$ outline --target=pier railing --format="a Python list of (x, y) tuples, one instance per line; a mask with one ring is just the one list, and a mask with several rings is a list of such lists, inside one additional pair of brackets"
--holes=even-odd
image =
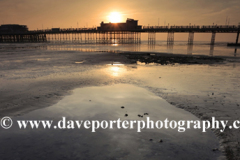
[(168, 44), (173, 44), (174, 40), (174, 32), (182, 32), (189, 33), (188, 43), (193, 45), (194, 33), (212, 33), (211, 44), (214, 44), (215, 38), (216, 33), (237, 33), (239, 36), (240, 25), (236, 26), (237, 25), (205, 25), (201, 26), (197, 25), (175, 26), (144, 26), (140, 29), (136, 29), (122, 30), (121, 29), (115, 30), (103, 30), (95, 28), (96, 27), (90, 28), (56, 28), (37, 30), (32, 30), (25, 32), (0, 32), (0, 43), (8, 43), (33, 42), (58, 42), (60, 43), (68, 41), (68, 42), (85, 43), (141, 43), (141, 33), (148, 33), (148, 42), (154, 44), (156, 41), (156, 33), (168, 33), (168, 37), (167, 40)]
[(201, 26), (197, 25), (194, 25), (190, 26), (143, 26), (142, 30), (146, 32), (146, 31), (161, 32), (190, 32), (188, 31), (195, 32), (217, 32), (232, 33), (237, 32), (240, 28), (240, 26), (232, 25), (205, 25)]

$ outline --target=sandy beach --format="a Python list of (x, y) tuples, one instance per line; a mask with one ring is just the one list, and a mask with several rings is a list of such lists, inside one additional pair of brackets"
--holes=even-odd
[[(7, 49), (3, 47), (0, 54), (0, 113), (1, 117), (8, 116), (17, 117), (44, 108), (54, 105), (66, 96), (71, 95), (73, 89), (94, 86), (107, 86), (117, 84), (131, 84), (146, 89), (152, 93), (166, 100), (170, 104), (187, 111), (199, 118), (203, 120), (210, 120), (211, 117), (216, 117), (217, 120), (228, 120), (231, 122), (235, 120), (239, 120), (240, 110), (240, 86), (239, 82), (240, 74), (240, 61), (239, 57), (232, 57), (222, 56), (217, 57), (190, 55), (180, 55), (160, 53), (140, 52), (97, 52), (69, 50), (53, 50), (45, 49), (44, 46), (36, 48), (32, 47), (15, 48)], [(218, 138), (220, 144), (219, 151), (224, 154), (218, 159), (239, 159), (240, 137), (239, 130), (227, 128), (222, 134), (218, 129), (213, 131)]]

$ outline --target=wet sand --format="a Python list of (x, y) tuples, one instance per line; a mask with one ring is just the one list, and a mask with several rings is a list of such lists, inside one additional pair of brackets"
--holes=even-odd
[[(60, 51), (56, 51), (28, 49), (7, 50), (0, 54), (0, 79), (1, 83), (0, 90), (0, 105), (1, 117), (6, 116), (19, 116), (37, 109), (50, 106), (56, 103), (65, 96), (70, 94), (74, 88), (93, 86), (102, 86), (121, 83), (132, 84), (145, 88), (168, 101), (171, 104), (189, 111), (201, 119), (208, 119), (213, 116), (220, 120), (238, 120), (240, 111), (239, 106), (240, 89), (239, 82), (239, 73), (240, 67), (238, 58), (229, 58), (225, 57), (212, 63), (201, 60), (201, 64), (195, 63), (188, 65), (188, 63), (180, 64), (171, 63), (167, 65), (151, 64), (145, 65), (140, 57), (134, 58), (129, 58), (126, 54), (94, 52)], [(220, 150), (226, 153), (229, 158), (239, 158), (239, 130), (229, 129), (223, 133), (215, 132), (219, 137), (221, 144)]]
[[(130, 159), (137, 159), (141, 160), (148, 159), (154, 160), (163, 159), (167, 159), (171, 160), (176, 159), (217, 159), (222, 153), (218, 151), (213, 152), (212, 148), (218, 148), (219, 144), (217, 139), (214, 134), (210, 131), (206, 133), (201, 133), (201, 130), (192, 129), (188, 129), (183, 133), (177, 132), (178, 128), (172, 129), (157, 129), (155, 125), (152, 129), (142, 129), (141, 132), (137, 132), (138, 128), (135, 124), (132, 129), (117, 128), (117, 124), (110, 128), (110, 123), (103, 123), (106, 129), (98, 128), (92, 133), (92, 127), (88, 129), (83, 129), (83, 123), (80, 129), (75, 125), (71, 125), (75, 129), (43, 129), (33, 130), (29, 128), (21, 131), (14, 123), (11, 130), (5, 130), (0, 132), (0, 143), (5, 145), (0, 150), (1, 159), (27, 159), (32, 156), (35, 159)], [(13, 121), (20, 120), (39, 119), (54, 120), (53, 124), (57, 127), (57, 122), (64, 117), (66, 122), (61, 122), (61, 126), (69, 126), (67, 121), (95, 120), (102, 121), (116, 121), (118, 120), (131, 122), (135, 120), (146, 121), (147, 117), (152, 121), (163, 121), (167, 118), (172, 121), (185, 120), (200, 120), (190, 113), (171, 105), (161, 98), (143, 88), (127, 84), (116, 84), (114, 85), (95, 87), (86, 87), (73, 90), (73, 94), (65, 97), (53, 106), (31, 112), (14, 118)], [(141, 113), (142, 117), (137, 116)], [(27, 149), (28, 153), (23, 152)], [(124, 116), (127, 112), (128, 116)]]

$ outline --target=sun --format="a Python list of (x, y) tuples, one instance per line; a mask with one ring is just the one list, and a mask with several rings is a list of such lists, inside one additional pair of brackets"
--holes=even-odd
[(121, 22), (121, 14), (118, 12), (111, 12), (109, 16), (108, 17), (109, 21), (112, 23), (116, 23)]

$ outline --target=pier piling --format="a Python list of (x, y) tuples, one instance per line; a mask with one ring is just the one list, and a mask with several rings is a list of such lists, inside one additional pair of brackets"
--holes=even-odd
[(191, 45), (193, 44), (194, 34), (194, 32), (189, 32), (188, 40), (188, 44)]
[(215, 43), (216, 32), (212, 32), (211, 43), (211, 45), (214, 45)]
[(168, 32), (167, 40), (167, 44), (173, 44), (174, 42), (174, 32)]

